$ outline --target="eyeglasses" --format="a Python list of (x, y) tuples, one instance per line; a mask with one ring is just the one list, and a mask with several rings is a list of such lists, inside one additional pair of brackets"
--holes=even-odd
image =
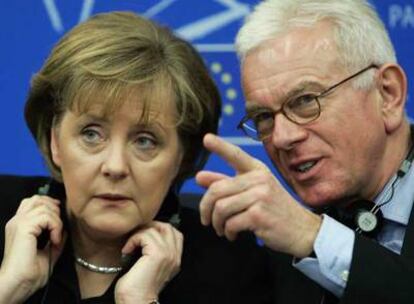
[(367, 71), (373, 68), (378, 68), (376, 64), (372, 64), (367, 67), (346, 78), (317, 94), (305, 94), (295, 98), (290, 99), (283, 103), (280, 109), (276, 111), (265, 109), (259, 110), (244, 116), (238, 125), (237, 128), (242, 130), (246, 136), (258, 141), (263, 141), (270, 137), (274, 128), (274, 122), (276, 114), (281, 113), (290, 121), (299, 125), (303, 125), (311, 122), (317, 119), (321, 113), (321, 108), (320, 99), (326, 96), (339, 86)]

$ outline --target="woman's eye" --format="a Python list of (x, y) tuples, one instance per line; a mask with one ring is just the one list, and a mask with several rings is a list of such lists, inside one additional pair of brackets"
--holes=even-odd
[(88, 128), (89, 129), (84, 129), (81, 134), (83, 139), (88, 143), (96, 143), (100, 141), (101, 141), (102, 137), (101, 135), (98, 131), (94, 129)]
[(138, 149), (144, 150), (148, 150), (153, 149), (157, 146), (158, 143), (154, 137), (150, 135), (144, 134), (146, 135), (140, 135), (136, 138), (135, 142)]

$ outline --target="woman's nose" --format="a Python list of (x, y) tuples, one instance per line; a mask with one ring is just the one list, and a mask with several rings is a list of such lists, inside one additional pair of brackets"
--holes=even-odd
[(107, 149), (104, 158), (102, 166), (102, 173), (107, 177), (114, 179), (120, 179), (125, 178), (128, 174), (129, 167), (128, 164), (128, 159), (126, 149), (122, 144), (111, 144)]

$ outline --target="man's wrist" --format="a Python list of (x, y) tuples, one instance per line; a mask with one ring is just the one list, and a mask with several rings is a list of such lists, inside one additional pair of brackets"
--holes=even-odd
[(313, 253), (314, 256), (314, 244), (320, 229), (322, 222), (322, 216), (316, 214), (309, 211), (310, 217), (308, 229), (304, 232), (303, 237), (299, 242), (300, 246), (297, 251), (293, 254), (295, 258), (301, 259), (306, 257), (310, 257)]

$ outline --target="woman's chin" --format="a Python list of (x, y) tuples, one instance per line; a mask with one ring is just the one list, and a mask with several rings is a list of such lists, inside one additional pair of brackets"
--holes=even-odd
[(95, 221), (89, 224), (89, 229), (93, 235), (102, 238), (114, 239), (115, 238), (122, 238), (131, 233), (131, 231), (135, 230), (137, 226), (140, 226), (139, 222), (129, 223), (125, 220), (120, 222), (118, 221), (103, 220), (97, 221)]

